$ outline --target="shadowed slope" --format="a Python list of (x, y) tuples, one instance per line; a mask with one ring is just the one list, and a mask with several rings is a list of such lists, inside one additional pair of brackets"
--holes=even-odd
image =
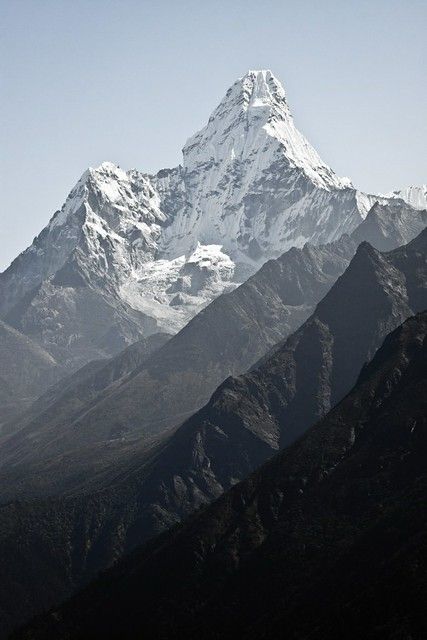
[(0, 433), (3, 424), (17, 414), (21, 413), (50, 385), (66, 373), (57, 363), (52, 356), (26, 336), (16, 330), (0, 320)]
[[(311, 318), (256, 370), (222, 384), (205, 407), (184, 423), (172, 436), (154, 444), (149, 451), (136, 451), (126, 465), (115, 465), (109, 480), (104, 479), (102, 490), (78, 494), (65, 499), (34, 504), (6, 505), (0, 511), (1, 532), (0, 543), (4, 575), (27, 593), (28, 600), (24, 608), (10, 587), (5, 595), (8, 603), (4, 610), (10, 620), (25, 616), (66, 596), (96, 572), (162, 529), (169, 527), (205, 503), (213, 500), (282, 447), (293, 441), (347, 393), (356, 380), (361, 366), (372, 356), (387, 332), (403, 321), (416, 305), (427, 305), (425, 251), (426, 231), (410, 244), (387, 254), (381, 254), (366, 244), (362, 245), (347, 270), (324, 299)], [(34, 571), (34, 548), (43, 549), (41, 571)], [(15, 570), (17, 557), (22, 568), (18, 577)], [(56, 542), (52, 548), (52, 536)]]
[(364, 368), (354, 389), (342, 402), (302, 438), (208, 508), (136, 552), (54, 613), (37, 621), (16, 637), (28, 639), (143, 638), (280, 638), (364, 638), (407, 637), (416, 640), (424, 638), (427, 628), (423, 609), (427, 590), (426, 570), (427, 520), (424, 506), (427, 495), (427, 403), (427, 313), (410, 319), (388, 336), (371, 363)]

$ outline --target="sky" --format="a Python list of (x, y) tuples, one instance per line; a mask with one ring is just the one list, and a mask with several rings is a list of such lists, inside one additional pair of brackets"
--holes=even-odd
[(427, 0), (245, 0), (155, 0), (0, 0), (0, 196), (0, 271), (38, 235), (86, 168), (110, 159), (125, 169), (134, 167), (149, 172), (179, 164), (184, 141), (203, 125), (230, 85), (249, 69), (271, 69), (284, 85), (296, 125), (338, 175), (349, 176), (358, 188), (375, 193), (427, 182)]

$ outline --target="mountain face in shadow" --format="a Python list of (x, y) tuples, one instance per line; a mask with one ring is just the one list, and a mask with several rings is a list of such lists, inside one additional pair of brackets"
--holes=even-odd
[(358, 244), (363, 241), (367, 241), (381, 251), (387, 251), (407, 243), (420, 233), (427, 225), (427, 211), (425, 207), (420, 207), (417, 213), (414, 213), (414, 208), (398, 199), (396, 201), (390, 200), (386, 203), (376, 202), (373, 206), (364, 220), (353, 232), (351, 236)]
[(215, 498), (279, 449), (291, 443), (335, 405), (354, 385), (361, 367), (372, 357), (386, 335), (413, 313), (427, 308), (426, 250), (427, 234), (425, 230), (421, 235), (404, 247), (382, 254), (366, 243), (360, 245), (348, 268), (317, 307), (313, 315), (257, 368), (237, 378), (230, 378), (219, 387), (205, 407), (185, 422), (167, 442), (142, 486), (148, 520), (154, 528), (162, 528), (163, 521), (170, 523), (207, 501)]
[[(271, 347), (298, 327), (308, 316), (316, 304), (346, 267), (355, 249), (354, 242), (344, 237), (340, 242), (330, 245), (291, 250), (275, 261), (270, 261), (254, 276), (232, 293), (221, 296), (199, 314), (178, 334), (158, 351), (134, 368), (132, 375), (121, 383), (103, 387), (102, 394), (87, 400), (83, 387), (98, 386), (96, 371), (88, 384), (85, 374), (75, 373), (65, 395), (60, 386), (53, 395), (48, 407), (39, 404), (19, 423), (13, 427), (17, 433), (15, 441), (4, 448), (3, 463), (26, 463), (86, 447), (99, 442), (108, 442), (119, 437), (130, 439), (140, 435), (151, 435), (177, 425), (206, 402), (214, 389), (230, 374), (237, 375), (245, 371)], [(9, 446), (14, 448), (14, 458), (8, 457)]]
[(370, 363), (364, 367), (351, 393), (297, 441), (211, 505), (137, 551), (59, 609), (39, 619), (15, 637), (28, 640), (102, 638), (254, 638), (344, 638), (348, 639), (404, 637), (421, 640), (427, 631), (424, 607), (426, 595), (427, 519), (424, 507), (427, 496), (427, 313), (422, 313), (406, 321), (389, 335)]
[[(76, 375), (75, 398), (70, 401), (74, 389), (66, 383), (67, 392), (63, 395), (60, 388), (45, 411), (39, 404), (21, 422), (13, 425), (13, 430), (20, 433), (4, 447), (3, 465), (31, 464), (55, 456), (74, 453), (79, 458), (81, 448), (112, 444), (145, 436), (149, 438), (177, 426), (207, 402), (215, 389), (225, 378), (243, 373), (302, 324), (348, 265), (357, 247), (352, 234), (330, 244), (317, 247), (308, 244), (301, 249), (293, 248), (276, 260), (271, 260), (239, 288), (218, 298), (200, 313), (162, 348), (138, 366), (128, 378), (103, 389), (97, 397), (91, 396), (88, 402)], [(392, 246), (398, 236), (411, 238), (415, 232), (424, 228), (423, 211), (417, 211), (397, 200), (392, 206), (374, 207), (364, 222), (364, 231), (356, 228), (357, 238), (374, 238)], [(388, 226), (384, 229), (377, 221), (388, 215)], [(96, 375), (89, 386), (97, 386)]]
[[(83, 491), (55, 500), (5, 504), (0, 511), (0, 549), (4, 562), (2, 568), (8, 584), (17, 579), (15, 565), (18, 547), (20, 567), (26, 567), (16, 583), (28, 594), (24, 612), (10, 587), (5, 595), (9, 604), (3, 606), (9, 620), (13, 620), (17, 606), (21, 618), (53, 604), (141, 542), (178, 522), (196, 509), (218, 497), (280, 449), (291, 443), (320, 418), (352, 388), (361, 368), (374, 354), (386, 335), (410, 315), (427, 306), (426, 275), (426, 231), (407, 245), (387, 253), (380, 253), (365, 243), (361, 245), (346, 271), (325, 297), (309, 320), (257, 368), (242, 376), (226, 380), (213, 395), (207, 405), (184, 423), (176, 432), (147, 449), (135, 450), (125, 465), (115, 464), (99, 490)], [(41, 550), (39, 570), (32, 550), (36, 547)], [(69, 565), (69, 554), (72, 549), (73, 562)], [(12, 550), (15, 558), (11, 565)]]
[[(16, 431), (26, 428), (33, 433), (38, 429), (43, 429), (53, 441), (56, 437), (55, 427), (61, 420), (65, 420), (71, 416), (80, 416), (106, 393), (123, 384), (139, 366), (170, 339), (171, 335), (159, 333), (138, 341), (112, 358), (93, 361), (73, 374), (62, 379), (51, 387), (34, 402), (28, 410), (4, 425), (0, 440), (0, 451), (6, 441), (12, 447), (11, 451), (12, 457)], [(44, 494), (66, 491), (69, 487), (75, 489), (79, 486), (95, 480), (102, 471), (110, 469), (113, 462), (117, 464), (120, 454), (127, 455), (126, 447), (119, 451), (121, 441), (119, 432), (111, 444), (101, 450), (89, 448), (71, 460), (65, 456), (56, 457), (47, 461), (42, 459), (37, 461), (34, 467), (18, 468), (13, 467), (4, 475), (0, 474), (0, 498), (3, 502), (15, 497), (39, 497)], [(45, 387), (48, 378), (44, 378)]]

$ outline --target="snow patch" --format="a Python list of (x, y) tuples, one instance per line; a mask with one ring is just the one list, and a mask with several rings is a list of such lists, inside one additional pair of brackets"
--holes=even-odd
[(399, 190), (396, 190), (387, 194), (385, 197), (388, 198), (399, 198), (403, 200), (410, 205), (416, 209), (420, 210), (427, 209), (427, 183), (419, 186), (409, 186)]

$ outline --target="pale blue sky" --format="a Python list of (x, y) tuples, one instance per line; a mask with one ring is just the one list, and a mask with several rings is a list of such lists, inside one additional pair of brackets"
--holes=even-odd
[(270, 68), (284, 84), (297, 125), (317, 149), (324, 160), (341, 175), (347, 175), (363, 190), (383, 192), (409, 184), (427, 182), (427, 0), (276, 0), (255, 1), (41, 0), (1, 0), (1, 150), (0, 269), (31, 242), (63, 200), (84, 169), (110, 159), (126, 169), (133, 166), (149, 172), (179, 163), (184, 140), (202, 126), (231, 83), (250, 68)]

